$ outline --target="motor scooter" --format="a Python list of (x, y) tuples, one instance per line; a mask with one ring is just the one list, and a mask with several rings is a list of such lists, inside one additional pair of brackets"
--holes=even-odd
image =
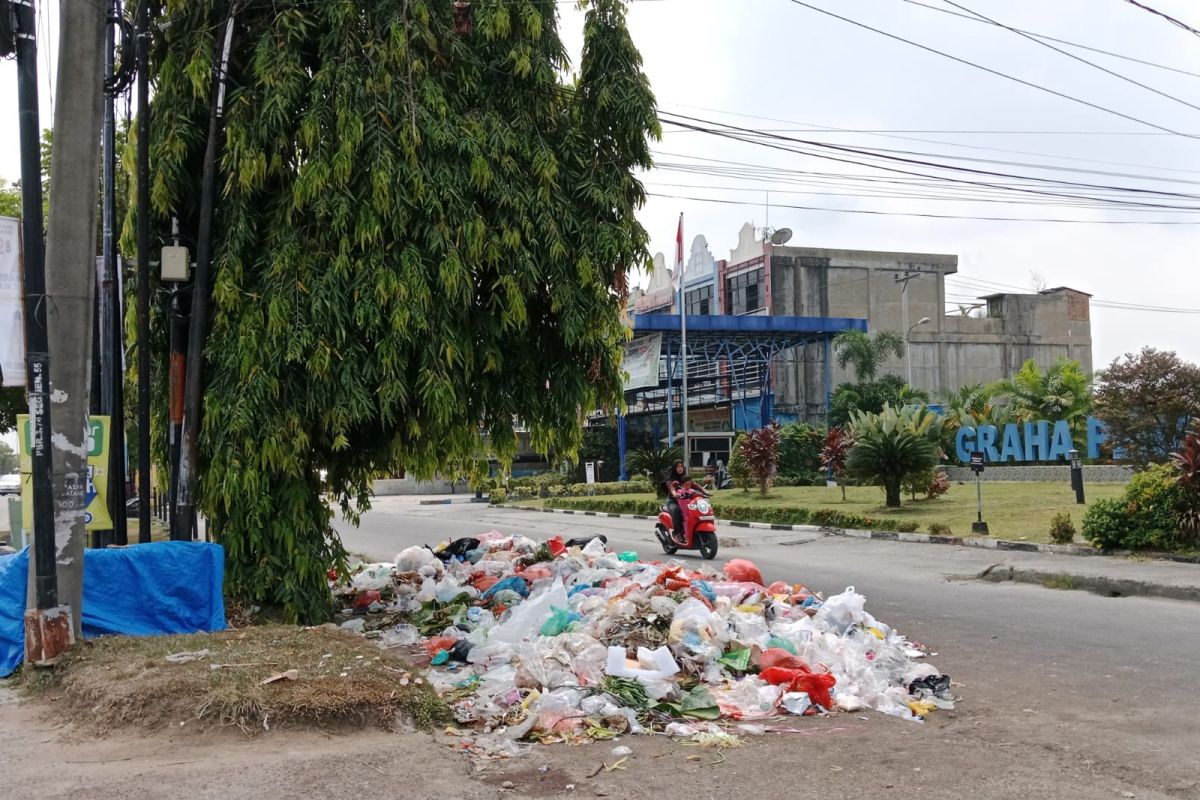
[(664, 504), (656, 522), (655, 535), (667, 555), (673, 555), (680, 549), (697, 549), (704, 559), (713, 559), (717, 555), (718, 547), (715, 522), (715, 514), (707, 495), (699, 491), (683, 490), (678, 493), (677, 501), (682, 513), (684, 532), (677, 534), (673, 529), (673, 520), (668, 504)]

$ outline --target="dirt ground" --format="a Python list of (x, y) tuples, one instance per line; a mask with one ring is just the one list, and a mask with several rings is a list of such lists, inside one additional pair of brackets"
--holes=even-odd
[[(719, 753), (657, 737), (624, 737), (622, 741), (578, 746), (539, 746), (526, 758), (478, 763), (456, 751), (455, 739), (446, 736), (369, 730), (336, 734), (286, 729), (249, 737), (234, 730), (191, 731), (186, 724), (149, 738), (118, 730), (103, 735), (56, 722), (54, 705), (21, 700), (12, 690), (0, 690), (0, 729), (8, 733), (0, 750), (3, 796), (100, 800), (158, 800), (162, 798), (376, 800), (396, 798), (436, 798), (440, 800), (516, 797), (604, 797), (696, 800), (700, 798), (996, 798), (1196, 798), (1200, 793), (1196, 781), (1145, 773), (1136, 763), (1102, 763), (1076, 752), (1031, 710), (996, 715), (964, 706), (919, 725), (872, 714), (805, 719), (800, 733), (747, 738), (744, 747)], [(634, 750), (621, 769), (602, 770), (617, 761), (611, 749), (619, 743)]]

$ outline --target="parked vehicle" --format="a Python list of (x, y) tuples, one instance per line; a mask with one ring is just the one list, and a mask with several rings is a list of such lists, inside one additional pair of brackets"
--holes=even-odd
[(684, 490), (678, 493), (678, 500), (682, 514), (684, 531), (677, 534), (673, 529), (673, 522), (669, 505), (663, 506), (656, 523), (655, 534), (666, 554), (673, 555), (680, 549), (697, 549), (704, 559), (713, 559), (717, 554), (718, 546), (715, 522), (715, 513), (707, 496), (703, 492)]

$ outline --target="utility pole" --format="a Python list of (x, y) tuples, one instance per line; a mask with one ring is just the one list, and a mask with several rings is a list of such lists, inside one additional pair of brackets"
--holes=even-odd
[(116, 253), (115, 175), (116, 171), (114, 97), (118, 93), (119, 83), (115, 74), (115, 26), (121, 18), (119, 0), (110, 0), (107, 16), (104, 57), (105, 89), (103, 131), (102, 271), (98, 287), (98, 299), (101, 365), (100, 413), (111, 417), (108, 474), (108, 507), (113, 526), (111, 541), (119, 546), (128, 544), (125, 498), (124, 365), (121, 283), (118, 272), (120, 268)]
[[(192, 291), (187, 364), (185, 379), (183, 424), (176, 513), (171, 539), (191, 540), (195, 528), (198, 455), (198, 441), (201, 426), (204, 348), (208, 323), (208, 309), (211, 290), (212, 226), (216, 196), (219, 142), (221, 136), (227, 74), (233, 35), (234, 19), (231, 15), (225, 18), (218, 60), (213, 76), (211, 105), (201, 189), (197, 242), (196, 268)], [(218, 13), (223, 12), (222, 3), (218, 3)]]
[(44, 252), (35, 10), (32, 0), (13, 0), (10, 6), (15, 22), (22, 185), (24, 296), (27, 384), (30, 409), (30, 436), (33, 500), (33, 608), (25, 613), (28, 663), (51, 662), (68, 649), (73, 640), (69, 609), (59, 608), (56, 562), (52, 451), (51, 446), (50, 365)]
[(100, 175), (100, 148), (96, 133), (101, 131), (105, 10), (99, 3), (61, 3), (61, 41), (70, 44), (59, 49), (56, 98), (46, 258), (47, 302), (49, 309), (52, 396), (55, 423), (53, 429), (55, 510), (54, 517), (60, 600), (72, 609), (75, 638), (80, 638), (86, 493), (91, 480), (87, 459), (89, 448), (89, 396), (97, 215), (95, 191)]
[(138, 365), (138, 476), (139, 543), (151, 542), (150, 473), (150, 357), (149, 334), (150, 189), (149, 168), (149, 2), (138, 2), (136, 36), (137, 102), (138, 106), (137, 139), (137, 272), (138, 290), (137, 303), (138, 339), (137, 343)]

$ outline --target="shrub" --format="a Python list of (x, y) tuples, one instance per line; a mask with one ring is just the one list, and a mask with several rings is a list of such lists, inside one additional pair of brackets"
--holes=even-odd
[(601, 482), (589, 484), (585, 483), (576, 483), (566, 487), (565, 495), (575, 497), (586, 496), (643, 493), (654, 491), (654, 486), (646, 476), (638, 476), (628, 481)]
[(913, 520), (906, 520), (892, 523), (892, 526), (896, 531), (909, 533), (917, 531), (919, 527), (919, 523)]
[(766, 495), (770, 487), (772, 477), (778, 468), (780, 447), (780, 426), (776, 423), (772, 423), (762, 428), (753, 430), (746, 434), (740, 445), (740, 451), (745, 461), (751, 478), (758, 487), (762, 495)]
[(821, 466), (840, 483), (843, 503), (846, 501), (845, 482), (843, 478), (845, 474), (848, 455), (854, 443), (853, 437), (845, 430), (841, 428), (832, 428), (826, 435), (820, 457)]
[[(823, 432), (814, 426), (804, 423), (794, 422), (781, 427), (780, 434), (778, 473), (775, 485), (812, 485), (806, 482), (821, 468), (821, 453), (825, 436)], [(780, 481), (784, 478), (801, 482), (785, 484)]]
[(940, 496), (948, 492), (951, 487), (951, 482), (944, 469), (935, 469), (932, 479), (926, 489), (926, 499), (932, 499)]
[(952, 536), (952, 531), (949, 525), (941, 523), (933, 523), (928, 526), (928, 534), (939, 536)]
[(887, 507), (899, 507), (901, 503), (901, 487), (909, 476), (926, 472), (937, 464), (939, 426), (936, 415), (926, 408), (908, 407), (898, 410), (886, 405), (879, 414), (855, 412), (851, 429), (856, 442), (847, 459), (847, 471), (852, 475), (884, 488)]
[(1185, 438), (1179, 451), (1171, 456), (1171, 461), (1178, 471), (1177, 481), (1179, 492), (1177, 503), (1177, 511), (1179, 516), (1181, 531), (1193, 546), (1200, 541), (1200, 421), (1197, 421)]
[(1050, 537), (1051, 541), (1057, 544), (1069, 544), (1073, 542), (1076, 534), (1076, 529), (1069, 513), (1056, 513), (1052, 518), (1050, 528)]
[(1085, 513), (1083, 523), (1083, 536), (1102, 549), (1171, 549), (1182, 545), (1181, 522), (1178, 511), (1181, 493), (1176, 470), (1168, 465), (1156, 465), (1135, 475), (1120, 498), (1094, 502)]
[(503, 504), (508, 498), (508, 494), (506, 490), (502, 488), (494, 488), (489, 493), (489, 503), (493, 505)]
[(1082, 523), (1082, 530), (1085, 538), (1099, 548), (1108, 550), (1123, 546), (1128, 521), (1125, 512), (1125, 502), (1120, 498), (1107, 498), (1092, 502), (1085, 511)]
[(748, 462), (744, 453), (745, 434), (739, 434), (734, 441), (728, 468), (735, 486), (747, 492), (751, 484), (751, 475)]
[(643, 449), (631, 451), (627, 457), (626, 464), (629, 474), (645, 476), (656, 485), (663, 480), (675, 461), (683, 459), (683, 450), (678, 447), (667, 447), (658, 449)]

